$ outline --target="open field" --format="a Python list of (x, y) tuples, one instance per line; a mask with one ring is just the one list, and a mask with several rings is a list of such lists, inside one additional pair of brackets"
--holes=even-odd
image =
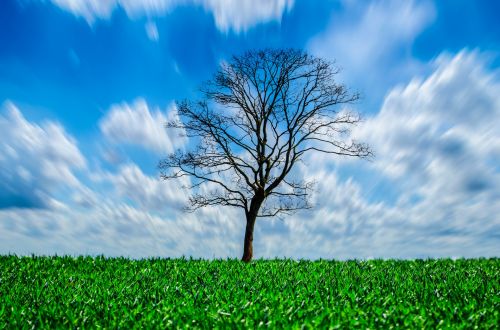
[(162, 328), (256, 327), (260, 326), (304, 328), (387, 328), (391, 327), (428, 328), (497, 328), (500, 321), (500, 259), (388, 261), (320, 261), (258, 260), (248, 264), (233, 260), (216, 260), (212, 261), (179, 259), (132, 260), (121, 258), (22, 257), (2, 256), (0, 260), (0, 328), (62, 327), (107, 328), (157, 327)]

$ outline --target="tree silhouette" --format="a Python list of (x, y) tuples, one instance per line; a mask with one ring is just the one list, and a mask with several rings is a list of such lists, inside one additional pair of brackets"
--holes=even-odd
[(257, 217), (270, 217), (312, 207), (307, 199), (313, 184), (290, 176), (293, 167), (307, 152), (312, 152), (359, 157), (368, 157), (372, 154), (368, 145), (348, 139), (349, 127), (361, 121), (359, 115), (338, 107), (358, 100), (358, 94), (349, 92), (346, 87), (335, 80), (339, 70), (331, 63), (298, 50), (289, 49), (281, 50), (268, 49), (248, 52), (240, 56), (233, 56), (230, 61), (222, 64), (212, 79), (201, 87), (202, 99), (194, 102), (186, 100), (178, 103), (179, 120), (166, 123), (166, 127), (182, 129), (188, 137), (193, 138), (199, 143), (189, 151), (176, 151), (159, 163), (162, 179), (170, 179), (189, 176), (192, 180), (189, 210), (194, 210), (203, 207), (216, 205), (238, 207), (244, 211), (246, 224), (242, 261), (249, 262), (253, 255), (253, 232)]

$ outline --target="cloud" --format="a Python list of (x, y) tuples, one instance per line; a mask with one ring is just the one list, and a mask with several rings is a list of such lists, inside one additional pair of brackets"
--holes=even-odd
[(180, 234), (179, 229), (171, 225), (165, 220), (121, 203), (110, 204), (107, 200), (103, 199), (91, 209), (83, 210), (75, 206), (69, 210), (8, 210), (0, 211), (0, 233), (3, 239), (0, 243), (0, 250), (4, 253), (13, 253), (27, 255), (32, 253), (52, 255), (57, 254), (84, 255), (133, 256), (131, 257), (170, 255), (175, 253), (175, 237)]
[(195, 215), (190, 213), (182, 214), (167, 212), (159, 214), (134, 207), (102, 195), (98, 202), (90, 209), (76, 206), (54, 210), (12, 209), (0, 210), (0, 252), (5, 253), (15, 253), (21, 255), (39, 254), (50, 255), (91, 255), (122, 256), (135, 258), (156, 257), (173, 257), (190, 256), (207, 258), (228, 256), (239, 257), (244, 228), (243, 216), (235, 216), (234, 210), (224, 210), (210, 209), (204, 210)]
[(120, 167), (117, 173), (113, 174), (109, 173), (103, 177), (104, 179), (111, 182), (119, 195), (133, 201), (145, 210), (166, 210), (171, 212), (180, 210), (187, 202), (187, 192), (182, 190), (182, 186), (189, 185), (190, 182), (188, 178), (184, 178), (181, 180), (163, 182), (157, 177), (151, 177), (144, 174), (136, 164), (130, 163)]
[(280, 20), (284, 12), (293, 6), (293, 0), (98, 0), (51, 0), (55, 5), (76, 15), (84, 18), (91, 24), (97, 19), (108, 19), (116, 8), (123, 8), (129, 17), (133, 18), (141, 16), (160, 16), (165, 14), (179, 6), (188, 5), (202, 6), (207, 11), (213, 14), (217, 28), (223, 32), (227, 32), (231, 30), (237, 32), (244, 31), (257, 24), (269, 21)]
[[(393, 89), (387, 96), (380, 112), (374, 117), (369, 119), (356, 133), (358, 137), (371, 143), (377, 152), (377, 160), (375, 164), (387, 175), (394, 178), (413, 179), (419, 182), (440, 183), (451, 192), (457, 193), (474, 187), (479, 188), (489, 186), (495, 182), (497, 175), (494, 164), (500, 164), (500, 101), (497, 96), (500, 92), (500, 84), (494, 73), (487, 73), (485, 60), (476, 52), (463, 51), (454, 56), (442, 55), (435, 61), (436, 71), (423, 81), (414, 79), (406, 87)], [(489, 184), (469, 184), (473, 181), (485, 181)]]
[(19, 207), (29, 208), (34, 207), (47, 207), (57, 204), (52, 195), (59, 189), (67, 187), (78, 187), (80, 184), (74, 173), (75, 170), (86, 168), (86, 160), (80, 152), (74, 139), (66, 133), (63, 127), (56, 123), (48, 121), (40, 125), (34, 124), (26, 120), (19, 109), (12, 102), (6, 102), (0, 115), (0, 166), (2, 170), (0, 174), (0, 208)]
[(147, 23), (146, 23), (145, 27), (148, 38), (153, 41), (158, 41), (159, 39), (159, 35), (157, 27), (155, 23), (153, 22), (149, 22)]
[(286, 10), (290, 10), (293, 6), (294, 0), (207, 0), (201, 2), (206, 10), (213, 13), (217, 27), (222, 31), (226, 32), (230, 30), (237, 32), (247, 29), (259, 23), (270, 21), (279, 21)]
[(61, 8), (74, 14), (83, 17), (90, 23), (94, 21), (96, 17), (99, 17), (105, 19), (110, 17), (117, 4), (116, 5), (116, 0), (52, 0), (52, 4), (53, 3)]
[(105, 116), (99, 123), (100, 129), (106, 139), (115, 144), (127, 144), (140, 146), (148, 150), (161, 154), (171, 153), (177, 149), (183, 147), (187, 142), (187, 138), (182, 136), (180, 131), (171, 129), (167, 130), (164, 126), (167, 121), (175, 120), (177, 117), (177, 112), (175, 106), (171, 106), (167, 112), (162, 112), (158, 109), (150, 109), (146, 102), (142, 99), (138, 99), (132, 104), (123, 103), (111, 106), (108, 112)]
[(372, 95), (383, 95), (387, 88), (410, 77), (421, 70), (421, 64), (411, 57), (411, 47), (414, 40), (434, 19), (436, 15), (434, 5), (428, 1), (399, 1), (386, 0), (382, 1), (371, 1), (367, 7), (365, 1), (344, 1), (344, 14), (332, 16), (329, 27), (323, 32), (311, 40), (308, 46), (309, 50), (316, 55), (325, 58), (335, 60), (344, 70), (342, 74), (346, 77), (349, 83), (356, 83), (357, 88), (362, 88), (364, 93)]
[[(233, 210), (206, 209), (195, 214), (179, 212), (179, 207), (186, 202), (186, 192), (179, 186), (190, 183), (188, 179), (164, 182), (147, 175), (133, 162), (118, 167), (115, 172), (103, 172), (90, 171), (83, 156), (77, 147), (76, 141), (58, 124), (48, 121), (40, 125), (28, 122), (16, 106), (7, 102), (0, 117), (0, 165), (2, 169), (0, 173), (0, 247), (1, 253), (33, 254), (54, 254), (126, 256), (134, 257), (165, 256), (170, 257), (188, 255), (206, 257), (223, 257), (229, 255), (238, 258), (243, 231), (243, 215), (236, 216)], [(90, 186), (84, 186), (73, 173), (80, 170), (81, 179), (89, 182)]]
[(424, 80), (413, 79), (406, 87), (393, 89), (388, 95), (379, 113), (370, 119), (354, 133), (357, 138), (369, 142), (375, 150), (377, 157), (373, 164), (377, 170), (401, 190), (397, 206), (407, 219), (401, 226), (401, 230), (413, 230), (415, 240), (422, 239), (424, 245), (440, 241), (440, 250), (457, 255), (479, 255), (489, 248), (489, 255), (498, 255), (499, 237), (490, 234), (500, 230), (500, 220), (497, 216), (500, 211), (500, 116), (500, 83), (497, 72), (490, 72), (485, 58), (479, 52), (462, 51), (454, 56), (447, 54), (441, 55), (434, 63), (435, 71)]

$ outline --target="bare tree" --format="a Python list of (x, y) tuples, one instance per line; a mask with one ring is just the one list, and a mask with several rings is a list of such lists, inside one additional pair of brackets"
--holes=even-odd
[(229, 62), (222, 64), (212, 79), (201, 88), (203, 98), (197, 102), (183, 101), (178, 103), (179, 121), (168, 122), (166, 127), (183, 129), (187, 136), (198, 141), (197, 146), (188, 151), (177, 151), (160, 162), (159, 166), (163, 180), (187, 176), (191, 178), (193, 192), (189, 209), (193, 210), (203, 207), (216, 205), (238, 207), (245, 212), (246, 224), (242, 261), (249, 262), (253, 255), (253, 232), (257, 217), (270, 217), (312, 207), (307, 199), (313, 184), (299, 179), (289, 173), (308, 151), (344, 156), (369, 157), (372, 153), (367, 145), (350, 140), (348, 136), (349, 127), (359, 122), (361, 117), (338, 106), (351, 103), (359, 99), (358, 94), (349, 92), (344, 85), (338, 83), (335, 79), (339, 70), (331, 63), (298, 50), (265, 50), (248, 52), (240, 56), (233, 56)]

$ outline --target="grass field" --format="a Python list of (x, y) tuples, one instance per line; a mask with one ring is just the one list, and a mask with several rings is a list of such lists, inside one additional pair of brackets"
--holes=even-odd
[(500, 259), (388, 261), (319, 261), (259, 260), (246, 264), (233, 260), (213, 260), (162, 259), (134, 260), (119, 258), (24, 257), (4, 256), (0, 258), (0, 328), (38, 328), (71, 327), (94, 328), (100, 327), (129, 329), (134, 327), (185, 328), (285, 327), (290, 328), (384, 328), (396, 327), (413, 328), (498, 328), (500, 323)]

